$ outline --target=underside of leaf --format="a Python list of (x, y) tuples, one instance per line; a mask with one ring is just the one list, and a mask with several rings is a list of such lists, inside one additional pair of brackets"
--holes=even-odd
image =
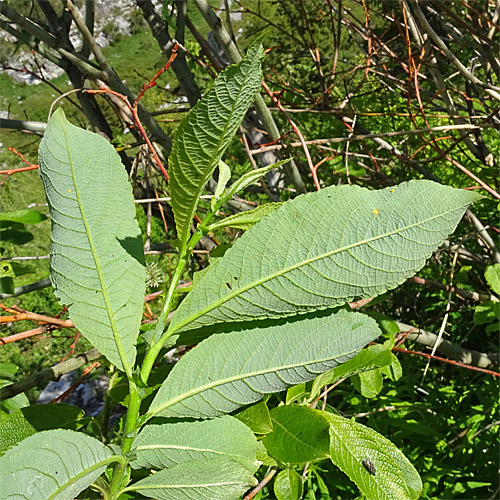
[(49, 122), (39, 149), (40, 173), (44, 184), (52, 222), (50, 253), (51, 279), (56, 295), (63, 304), (69, 305), (70, 317), (80, 331), (115, 365), (129, 372), (135, 360), (135, 344), (139, 330), (145, 287), (142, 241), (135, 213), (132, 191), (124, 168), (114, 148), (102, 137), (74, 126), (66, 120), (62, 109), (58, 109)]
[(188, 295), (174, 315), (170, 328), (172, 332), (184, 329), (192, 329), (212, 324), (288, 316), (341, 305), (354, 299), (372, 297), (394, 288), (416, 273), (447, 236), (453, 232), (468, 205), (480, 197), (473, 192), (455, 189), (429, 181), (411, 181), (397, 186), (377, 191), (373, 191), (355, 186), (336, 186), (298, 197), (271, 213), (241, 237), (219, 262), (206, 272), (197, 287)]

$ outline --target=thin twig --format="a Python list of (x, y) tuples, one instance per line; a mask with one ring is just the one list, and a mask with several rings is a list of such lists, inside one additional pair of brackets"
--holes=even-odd
[(259, 484), (258, 486), (257, 486), (249, 493), (242, 499), (245, 500), (250, 500), (254, 498), (271, 480), (276, 474), (278, 472), (278, 468), (274, 467), (273, 467)]

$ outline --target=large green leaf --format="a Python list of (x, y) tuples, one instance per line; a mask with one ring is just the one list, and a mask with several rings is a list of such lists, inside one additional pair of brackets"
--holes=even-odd
[(261, 85), (261, 62), (264, 56), (262, 44), (258, 43), (251, 46), (245, 58), (239, 64), (228, 67), (217, 79), (213, 87), (196, 105), (178, 128), (169, 160), (169, 164), (171, 204), (175, 217), (178, 235), (182, 243), (186, 243), (199, 198), (205, 186), (237, 130)]
[(398, 448), (390, 441), (373, 430), (354, 421), (329, 413), (322, 413), (330, 421), (330, 449), (332, 462), (347, 474), (369, 500), (413, 500), (419, 498), (422, 490), (422, 485), (419, 475), (413, 466)]
[(124, 491), (136, 491), (145, 496), (160, 500), (237, 500), (247, 490), (252, 486), (256, 486), (257, 482), (251, 473), (242, 464), (224, 457), (217, 458), (204, 458), (182, 463), (173, 467), (159, 471), (125, 489)]
[(274, 430), (262, 440), (270, 456), (284, 463), (304, 463), (329, 457), (330, 453), (329, 423), (324, 417), (324, 413), (320, 411), (303, 406), (293, 405), (286, 405), (271, 409), (271, 417)]
[(240, 407), (260, 400), (264, 394), (274, 393), (303, 382), (308, 381), (346, 361), (356, 354), (362, 347), (380, 335), (380, 331), (374, 320), (362, 314), (342, 310), (336, 313), (322, 314), (315, 317), (301, 316), (293, 321), (282, 321), (278, 324), (256, 327), (250, 329), (212, 335), (186, 354), (175, 366), (158, 392), (150, 407), (150, 415), (157, 414), (168, 417), (186, 417), (205, 418), (218, 416), (235, 410)]
[(25, 439), (21, 443), (7, 451), (4, 456), (0, 458), (0, 500), (14, 499), (45, 500), (73, 500), (80, 492), (91, 484), (97, 477), (103, 473), (109, 463), (113, 461), (110, 451), (99, 441), (89, 436), (68, 430), (57, 429), (38, 433)]
[(74, 126), (67, 121), (62, 110), (58, 109), (49, 121), (39, 149), (40, 171), (48, 199), (52, 224), (50, 254), (51, 280), (60, 302), (70, 305), (70, 316), (78, 329), (115, 365), (130, 372), (135, 359), (135, 344), (139, 329), (145, 289), (145, 274), (141, 236), (135, 216), (132, 192), (125, 170), (116, 151), (104, 138)]
[(252, 474), (259, 468), (256, 459), (256, 439), (249, 427), (232, 416), (225, 416), (221, 418), (206, 421), (188, 422), (156, 425), (152, 424), (145, 426), (136, 439), (134, 443), (136, 458), (130, 465), (135, 468), (143, 467), (161, 469), (171, 467), (186, 462), (203, 458), (226, 458), (242, 463)]
[(339, 305), (359, 297), (373, 297), (397, 286), (421, 268), (432, 253), (455, 228), (469, 203), (480, 198), (477, 193), (455, 189), (429, 181), (412, 181), (376, 192), (355, 186), (332, 187), (296, 198), (270, 214), (241, 237), (219, 262), (213, 265), (176, 311), (170, 327), (173, 331), (217, 323), (286, 316)]

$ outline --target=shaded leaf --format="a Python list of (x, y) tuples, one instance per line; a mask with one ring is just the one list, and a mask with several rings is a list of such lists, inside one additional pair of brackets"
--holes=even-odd
[(40, 171), (48, 200), (52, 223), (50, 255), (51, 280), (57, 297), (64, 304), (69, 304), (70, 317), (80, 331), (116, 366), (129, 372), (135, 360), (135, 344), (139, 329), (145, 290), (145, 274), (141, 236), (135, 215), (132, 192), (125, 170), (115, 149), (102, 137), (74, 126), (67, 121), (62, 110), (58, 109), (49, 121), (39, 149)]
[(22, 229), (8, 228), (0, 231), (0, 241), (9, 243), (17, 245), (23, 245), (33, 240), (33, 234), (30, 232)]

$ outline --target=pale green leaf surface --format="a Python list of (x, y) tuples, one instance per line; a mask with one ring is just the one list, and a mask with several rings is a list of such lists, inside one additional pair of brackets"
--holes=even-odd
[(155, 425), (151, 424), (144, 427), (137, 437), (134, 443), (136, 458), (130, 465), (135, 468), (146, 467), (160, 469), (171, 467), (186, 462), (203, 458), (227, 458), (238, 462), (245, 466), (252, 475), (258, 468), (256, 460), (256, 439), (249, 427), (230, 415), (212, 420)]
[(266, 216), (280, 207), (283, 203), (267, 203), (254, 209), (229, 216), (224, 219), (213, 224), (209, 228), (210, 231), (222, 227), (231, 227), (236, 229), (247, 230), (252, 227)]
[(299, 400), (304, 398), (309, 395), (309, 391), (308, 387), (306, 383), (302, 383), (291, 387), (287, 390), (286, 397), (286, 404), (288, 405)]
[(21, 443), (7, 451), (4, 456), (0, 458), (0, 500), (73, 500), (80, 492), (91, 484), (106, 468), (111, 452), (100, 442), (89, 436), (68, 430), (57, 429), (38, 433), (25, 439)]
[(397, 356), (393, 353), (391, 353), (391, 361), (390, 365), (385, 366), (380, 370), (383, 375), (387, 377), (393, 381), (397, 381), (402, 376), (403, 372), (402, 367)]
[(369, 371), (359, 373), (351, 377), (351, 382), (358, 392), (367, 398), (372, 398), (376, 396), (381, 390), (383, 386), (383, 379), (382, 374), (380, 369), (374, 369)]
[(190, 112), (188, 116), (179, 126), (169, 158), (169, 164), (171, 205), (174, 213), (179, 239), (184, 245), (187, 241), (191, 225), (201, 193), (237, 130), (261, 85), (261, 62), (264, 56), (262, 45), (258, 43), (251, 46), (246, 56), (240, 63), (229, 67), (219, 75), (212, 88), (196, 105)]
[(114, 365), (124, 369), (121, 357), (129, 368), (135, 363), (135, 344), (139, 329), (145, 289), (145, 274), (141, 236), (135, 214), (132, 191), (124, 168), (116, 151), (104, 138), (74, 126), (67, 121), (62, 110), (58, 109), (50, 119), (39, 149), (40, 171), (48, 199), (52, 224), (50, 254), (51, 280), (57, 296), (62, 303), (70, 305), (70, 317), (77, 327)]
[[(421, 268), (432, 253), (455, 228), (469, 204), (481, 197), (472, 191), (458, 190), (429, 181), (410, 181), (391, 188), (375, 191), (355, 186), (335, 186), (297, 197), (270, 214), (235, 242), (222, 259), (207, 272), (196, 288), (186, 297), (174, 315), (170, 327), (173, 331), (217, 323), (279, 317), (337, 306), (357, 298), (373, 297), (396, 287)], [(226, 282), (232, 282), (232, 289), (226, 286)]]
[(136, 491), (145, 496), (160, 500), (237, 500), (244, 492), (258, 483), (252, 475), (242, 464), (224, 457), (218, 458), (205, 458), (182, 463), (173, 467), (159, 471), (136, 483), (131, 487), (127, 488), (128, 491)]
[(262, 465), (269, 466), (278, 466), (278, 462), (268, 454), (267, 450), (261, 440), (260, 439), (257, 443), (257, 460), (262, 461)]
[(149, 411), (151, 415), (157, 414), (167, 417), (184, 417), (209, 418), (232, 412), (240, 407), (260, 400), (265, 394), (274, 393), (309, 380), (351, 358), (365, 345), (379, 336), (380, 332), (375, 321), (365, 315), (342, 310), (336, 313), (323, 314), (315, 317), (302, 316), (294, 321), (282, 321), (278, 324), (256, 327), (246, 330), (212, 335), (182, 357), (172, 370), (153, 401)]
[(295, 405), (287, 405), (274, 408), (270, 413), (274, 430), (263, 438), (263, 443), (271, 456), (283, 463), (304, 463), (329, 457), (330, 451), (329, 424), (320, 411), (303, 406)]
[(282, 165), (287, 163), (292, 159), (285, 159), (270, 165), (248, 172), (242, 176), (233, 184), (228, 188), (227, 194), (225, 198), (228, 199), (230, 198), (247, 187), (253, 184), (267, 173), (282, 166)]
[(273, 489), (276, 496), (277, 500), (298, 500), (302, 497), (303, 491), (303, 483), (301, 475), (292, 469), (288, 469), (280, 471), (275, 480)]
[[(413, 466), (398, 448), (390, 441), (373, 430), (354, 421), (329, 413), (324, 413), (325, 417), (330, 421), (331, 457), (332, 462), (348, 475), (368, 500), (413, 500), (419, 498), (422, 490), (422, 485), (419, 475)], [(373, 465), (375, 474), (371, 473), (363, 464), (364, 459)]]
[(218, 180), (215, 192), (214, 191), (214, 196), (211, 200), (211, 207), (214, 211), (216, 203), (220, 200), (225, 188), (231, 177), (231, 171), (229, 166), (224, 162), (221, 159), (218, 166), (219, 168), (219, 173)]

